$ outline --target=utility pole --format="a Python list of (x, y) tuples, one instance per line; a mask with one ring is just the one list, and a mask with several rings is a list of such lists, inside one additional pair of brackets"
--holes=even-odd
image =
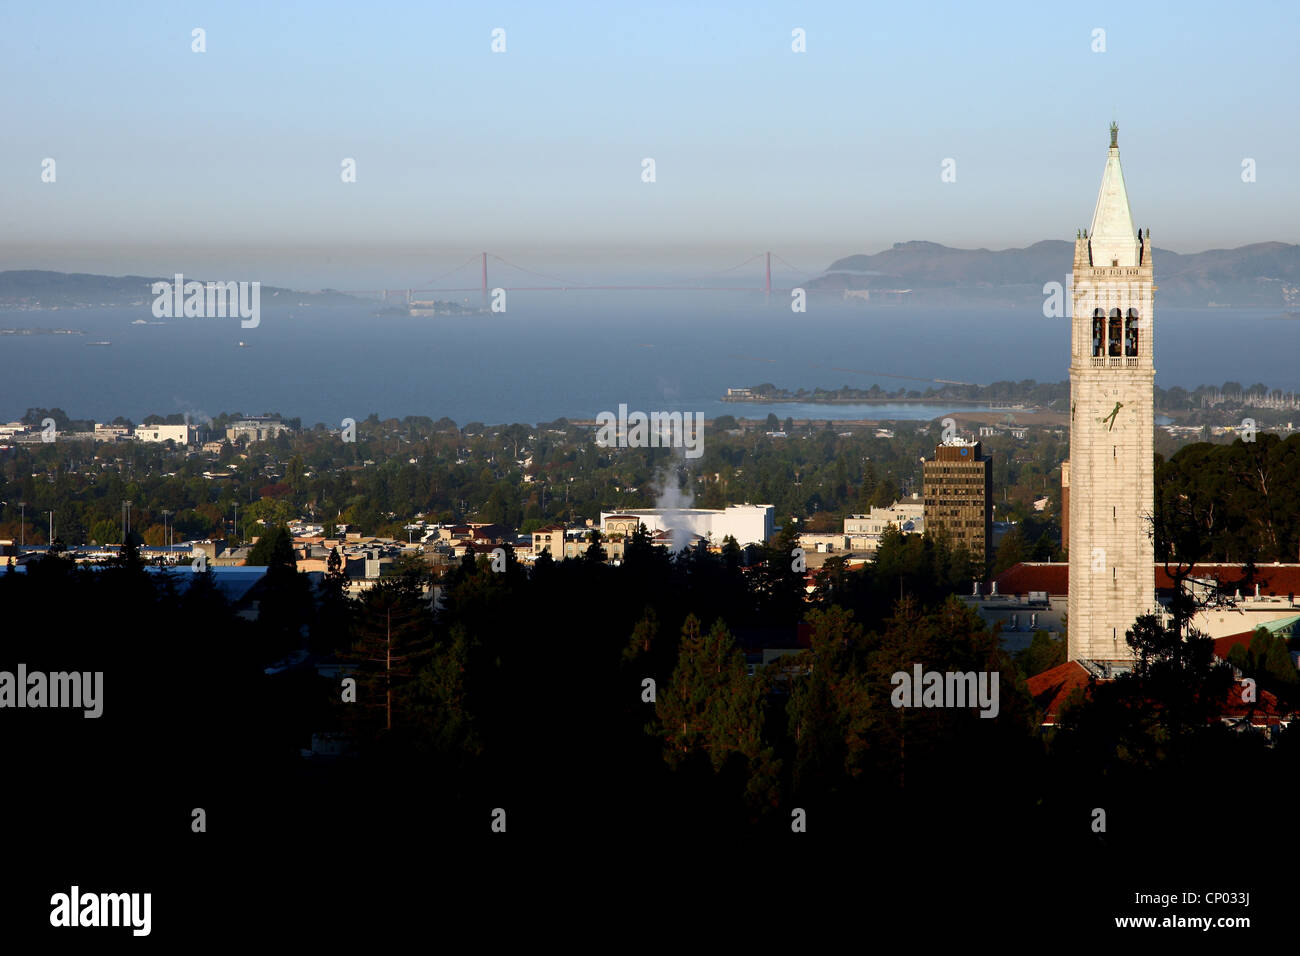
[(53, 523), (54, 510), (49, 510), (49, 517), (49, 547), (52, 548), (54, 540)]
[(20, 555), (25, 545), (25, 507), (27, 503), (24, 501), (20, 501)]

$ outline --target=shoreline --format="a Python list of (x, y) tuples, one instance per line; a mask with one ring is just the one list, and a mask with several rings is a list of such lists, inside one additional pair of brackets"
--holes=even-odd
[(807, 404), (844, 405), (867, 404), (918, 404), (949, 405), (958, 404), (976, 406), (985, 406), (1015, 411), (1033, 411), (1039, 407), (1020, 404), (1001, 405), (987, 400), (951, 398), (919, 398), (901, 397), (883, 398), (821, 399), (805, 397), (741, 398), (723, 396), (717, 400), (731, 404)]

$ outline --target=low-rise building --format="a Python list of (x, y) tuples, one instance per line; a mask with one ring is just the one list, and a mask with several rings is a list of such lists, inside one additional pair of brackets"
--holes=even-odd
[(672, 509), (668, 508), (632, 509), (615, 512), (602, 512), (600, 516), (600, 529), (604, 535), (619, 533), (630, 535), (638, 524), (644, 524), (649, 532), (666, 531), (679, 531), (683, 536), (696, 535), (719, 547), (727, 536), (734, 538), (741, 546), (752, 544), (764, 544), (774, 535), (774, 506), (769, 504), (754, 505), (746, 503), (721, 509)]
[(188, 425), (142, 425), (135, 428), (133, 435), (136, 441), (153, 442), (159, 442), (172, 441), (178, 445), (189, 445), (196, 439), (196, 430)]
[(817, 553), (835, 554), (847, 551), (846, 537), (843, 533), (827, 532), (803, 532), (798, 539), (798, 546), (806, 552)]
[(881, 537), (887, 527), (892, 525), (904, 534), (921, 534), (925, 531), (924, 504), (918, 495), (914, 494), (911, 499), (895, 502), (887, 507), (873, 507), (868, 514), (849, 515), (844, 520), (845, 547), (850, 551), (874, 554), (878, 549)]
[(252, 417), (231, 422), (226, 429), (226, 439), (232, 442), (243, 440), (250, 443), (272, 439), (283, 433), (292, 433), (292, 427), (276, 418), (264, 417)]
[[(1289, 625), (1300, 617), (1300, 564), (1258, 564), (1249, 577), (1247, 567), (1240, 564), (1209, 564), (1195, 567), (1185, 584), (1198, 604), (1190, 623), (1198, 632), (1215, 639), (1250, 631), (1259, 626)], [(1003, 572), (987, 583), (973, 585), (972, 594), (964, 598), (989, 625), (1001, 624), (1005, 649), (1014, 651), (1028, 644), (1033, 631), (1064, 632), (1068, 593), (1068, 562), (1021, 562)], [(1157, 599), (1166, 606), (1172, 597), (1173, 580), (1161, 561), (1154, 568)]]

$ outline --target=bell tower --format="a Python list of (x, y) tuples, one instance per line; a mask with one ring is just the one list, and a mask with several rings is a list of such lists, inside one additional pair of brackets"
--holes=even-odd
[(1150, 524), (1154, 511), (1154, 464), (1153, 267), (1150, 234), (1134, 230), (1119, 154), (1117, 125), (1112, 122), (1106, 162), (1090, 228), (1077, 232), (1073, 269), (1070, 395), (1068, 659), (1123, 661), (1135, 657), (1124, 637), (1139, 615), (1155, 611), (1154, 550)]

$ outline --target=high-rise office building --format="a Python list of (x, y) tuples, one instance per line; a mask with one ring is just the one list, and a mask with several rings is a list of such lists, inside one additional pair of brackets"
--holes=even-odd
[(952, 544), (967, 547), (981, 564), (986, 564), (990, 556), (992, 492), (992, 460), (981, 455), (981, 442), (952, 439), (936, 446), (935, 458), (923, 462), (924, 523), (927, 534), (946, 532)]

